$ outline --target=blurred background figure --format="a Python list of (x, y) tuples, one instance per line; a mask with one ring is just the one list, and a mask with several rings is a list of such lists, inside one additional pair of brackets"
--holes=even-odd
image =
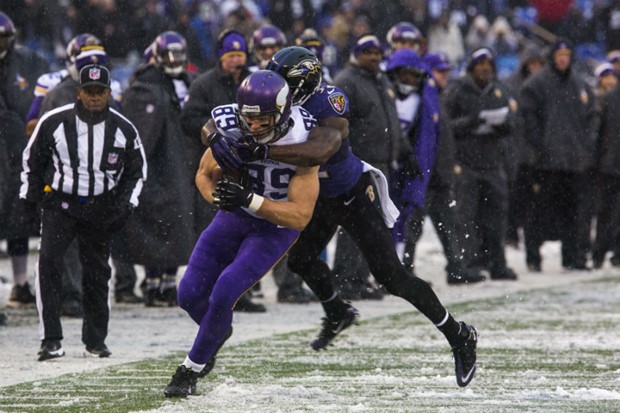
[(6, 14), (0, 11), (0, 125), (0, 161), (2, 165), (0, 169), (0, 238), (7, 241), (7, 251), (10, 258), (13, 275), (13, 285), (9, 299), (9, 304), (18, 307), (25, 304), (33, 304), (35, 300), (28, 281), (28, 265), (29, 237), (38, 235), (39, 229), (38, 221), (26, 222), (22, 219), (24, 206), (19, 201), (17, 195), (19, 191), (22, 154), (28, 140), (25, 123), (28, 112), (33, 99), (37, 77), (50, 70), (47, 62), (33, 51), (17, 44), (17, 33), (13, 20)]
[(271, 24), (267, 24), (260, 27), (254, 31), (251, 38), (250, 47), (251, 52), (252, 52), (255, 65), (250, 67), (250, 71), (253, 72), (260, 69), (264, 69), (271, 58), (275, 53), (287, 45), (287, 40), (283, 32), (277, 27)]

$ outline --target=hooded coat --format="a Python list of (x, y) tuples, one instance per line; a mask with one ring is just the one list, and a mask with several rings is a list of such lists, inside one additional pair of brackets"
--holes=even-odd
[[(125, 261), (152, 267), (170, 268), (186, 264), (193, 246), (192, 225), (193, 178), (187, 168), (187, 154), (185, 139), (179, 122), (181, 106), (176, 94), (172, 80), (153, 64), (138, 68), (135, 78), (124, 94), (122, 102), (123, 112), (134, 124), (140, 133), (148, 163), (149, 175), (141, 194), (140, 203), (121, 231), (116, 236), (113, 247), (114, 256)], [(185, 73), (185, 80), (189, 88), (190, 79)]]
[(25, 120), (31, 103), (34, 97), (34, 87), (39, 76), (49, 70), (47, 62), (32, 51), (21, 47), (17, 47), (6, 55), (4, 59), (0, 60), (0, 210), (0, 239), (14, 239), (35, 235), (32, 228), (25, 228), (20, 223), (20, 217), (22, 213), (22, 207), (18, 197), (19, 189), (21, 184), (20, 175), (22, 168), (22, 153), (27, 144), (28, 139), (25, 133)]

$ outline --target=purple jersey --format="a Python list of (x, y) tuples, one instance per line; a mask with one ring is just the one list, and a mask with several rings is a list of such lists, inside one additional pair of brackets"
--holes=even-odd
[[(361, 177), (363, 166), (361, 161), (352, 152), (348, 139), (344, 139), (338, 151), (320, 167), (319, 173), (320, 183), (320, 197), (332, 198), (349, 192)], [(347, 96), (339, 87), (323, 84), (303, 106), (309, 112), (318, 120), (334, 117), (346, 117), (349, 111), (349, 104)]]

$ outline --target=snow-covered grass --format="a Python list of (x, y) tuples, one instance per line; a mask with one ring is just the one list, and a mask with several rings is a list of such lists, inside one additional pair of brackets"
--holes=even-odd
[[(469, 387), (462, 389), (456, 385), (450, 349), (441, 334), (415, 310), (375, 318), (367, 317), (361, 324), (345, 331), (333, 347), (318, 353), (311, 350), (307, 344), (316, 328), (278, 333), (225, 346), (211, 375), (198, 384), (199, 395), (180, 400), (166, 400), (161, 392), (185, 353), (177, 353), (68, 374), (2, 387), (0, 393), (0, 412), (127, 412), (131, 411), (170, 412), (550, 412), (620, 412), (620, 275), (576, 277), (569, 283), (553, 287), (514, 291), (504, 295), (465, 301), (449, 306), (452, 312), (476, 325), (480, 332), (478, 374)], [(57, 367), (61, 373), (66, 359), (40, 364)]]

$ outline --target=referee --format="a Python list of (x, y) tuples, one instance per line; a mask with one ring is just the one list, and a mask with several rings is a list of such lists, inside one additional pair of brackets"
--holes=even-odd
[(97, 357), (109, 357), (111, 353), (105, 344), (109, 322), (108, 283), (111, 276), (109, 263), (111, 234), (119, 229), (136, 206), (146, 175), (147, 168), (144, 151), (137, 131), (130, 121), (108, 105), (110, 93), (110, 71), (103, 65), (87, 65), (80, 70), (76, 102), (54, 109), (40, 119), (23, 154), (22, 184), (19, 195), (25, 205), (25, 210), (35, 214), (39, 202), (42, 210), (40, 254), (36, 276), (36, 293), (40, 324), (39, 331), (42, 342), (38, 361), (64, 356), (61, 342), (63, 335), (60, 320), (62, 281), (62, 258), (73, 239), (78, 238), (80, 258), (84, 268), (83, 287), (83, 302), (84, 312), (82, 339), (88, 354)]

